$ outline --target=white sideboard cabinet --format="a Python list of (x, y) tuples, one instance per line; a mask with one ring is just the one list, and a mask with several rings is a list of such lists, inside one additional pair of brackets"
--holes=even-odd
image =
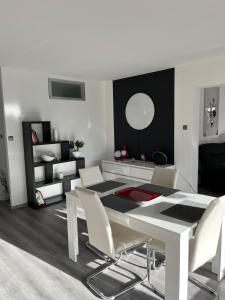
[[(126, 159), (121, 161), (117, 161), (113, 159), (109, 159), (111, 160), (102, 160), (102, 173), (105, 180), (113, 180), (119, 177), (130, 179), (139, 180), (137, 181), (147, 182), (151, 181), (155, 165), (153, 162), (141, 161), (137, 160), (133, 161), (130, 159)], [(173, 165), (164, 165), (160, 167), (169, 168), (175, 168), (175, 166)]]

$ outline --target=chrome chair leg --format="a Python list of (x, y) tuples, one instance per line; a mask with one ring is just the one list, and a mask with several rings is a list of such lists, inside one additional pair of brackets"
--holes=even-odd
[[(165, 299), (165, 297), (151, 282), (151, 260), (153, 263), (153, 267), (154, 265), (154, 256), (153, 251), (155, 250), (152, 250), (150, 245), (147, 245), (147, 261), (148, 279), (151, 291), (160, 297), (164, 299)], [(200, 288), (203, 289), (209, 293), (214, 295), (215, 296), (215, 300), (219, 300), (219, 296), (217, 292), (213, 289), (201, 282), (189, 275), (189, 276), (188, 280), (195, 285)]]
[(152, 249), (152, 255), (151, 253), (152, 261), (152, 266), (153, 270), (156, 270), (156, 250)]
[[(124, 254), (126, 255), (130, 252), (134, 251), (141, 246), (142, 246), (146, 243), (141, 243), (141, 244), (134, 246), (136, 247), (131, 247), (121, 252), (119, 256), (116, 260), (114, 260), (108, 257), (107, 265), (96, 272), (88, 276), (86, 281), (88, 286), (100, 297), (103, 299), (109, 299), (111, 300), (127, 292), (145, 281), (149, 277), (146, 275), (143, 279), (141, 278), (139, 279), (132, 284), (126, 287), (122, 290), (115, 294), (111, 295), (106, 295), (97, 288), (92, 282), (92, 280), (114, 265), (116, 265), (121, 259)], [(97, 255), (102, 254), (98, 251), (88, 243), (87, 244), (86, 246), (96, 253)], [(132, 272), (131, 272), (131, 273), (135, 274)]]
[[(89, 243), (89, 242), (88, 240), (85, 244), (86, 247), (97, 255), (101, 258), (105, 260), (106, 261), (111, 261), (111, 257), (110, 259), (108, 256), (101, 252)], [(128, 254), (133, 252), (140, 248), (142, 246), (146, 245), (147, 243), (148, 242), (144, 242), (139, 244), (138, 244), (134, 246), (132, 246), (126, 249), (121, 253), (127, 255), (128, 255)]]
[(153, 250), (151, 249), (151, 245), (149, 244), (147, 244), (147, 272), (148, 280), (150, 288), (151, 291), (158, 296), (163, 299), (165, 299), (165, 295), (161, 292), (152, 284), (151, 279), (151, 274), (152, 264), (155, 264), (151, 262), (153, 262)]
[(194, 278), (190, 275), (189, 276), (188, 280), (195, 285), (200, 288), (203, 289), (209, 293), (214, 295), (216, 300), (219, 300), (219, 296), (217, 292), (215, 290), (203, 283)]
[(86, 247), (97, 255), (104, 260), (108, 262), (111, 261), (111, 258), (110, 258), (106, 255), (98, 250), (89, 243), (89, 242), (88, 240), (85, 244)]
[(157, 261), (156, 256), (156, 252), (160, 253), (161, 255), (162, 253), (154, 249), (152, 249), (152, 263), (153, 261), (152, 268), (154, 270), (158, 270), (162, 267), (160, 266), (164, 266), (165, 268), (166, 262), (165, 258), (163, 261), (162, 259), (162, 261), (157, 267), (156, 264), (156, 259)]

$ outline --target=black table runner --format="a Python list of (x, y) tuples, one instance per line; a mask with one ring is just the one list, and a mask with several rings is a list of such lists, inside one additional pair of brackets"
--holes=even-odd
[(127, 184), (128, 183), (124, 183), (116, 181), (109, 180), (109, 181), (102, 182), (91, 186), (89, 186), (86, 188), (100, 193), (104, 193), (108, 191), (112, 190), (116, 188), (118, 188)]
[(159, 193), (163, 196), (169, 196), (179, 191), (178, 189), (175, 189), (162, 186), (151, 184), (143, 184), (138, 187), (146, 190), (148, 190)]
[(186, 222), (193, 223), (194, 223), (200, 220), (205, 210), (204, 208), (197, 207), (179, 204), (177, 204), (161, 212), (161, 214), (175, 218)]
[(108, 195), (100, 198), (104, 206), (108, 207), (120, 212), (125, 213), (140, 206), (140, 202), (139, 204), (136, 202), (123, 197), (112, 194)]

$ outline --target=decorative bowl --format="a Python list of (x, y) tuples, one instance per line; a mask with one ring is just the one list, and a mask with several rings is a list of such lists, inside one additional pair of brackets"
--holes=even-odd
[(49, 155), (44, 154), (46, 155), (41, 155), (41, 159), (46, 162), (50, 162), (56, 159), (55, 155), (53, 154), (47, 154)]
[(81, 157), (81, 152), (79, 151), (73, 151), (72, 154), (75, 158), (77, 158)]

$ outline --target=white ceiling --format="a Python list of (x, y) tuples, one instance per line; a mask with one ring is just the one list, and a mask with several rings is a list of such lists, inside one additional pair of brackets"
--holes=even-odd
[(81, 78), (106, 79), (112, 79), (124, 77), (131, 75), (145, 73), (174, 66), (195, 59), (225, 53), (225, 0), (100, 0), (0, 0), (0, 65), (31, 69), (35, 69), (42, 72), (54, 73)]

